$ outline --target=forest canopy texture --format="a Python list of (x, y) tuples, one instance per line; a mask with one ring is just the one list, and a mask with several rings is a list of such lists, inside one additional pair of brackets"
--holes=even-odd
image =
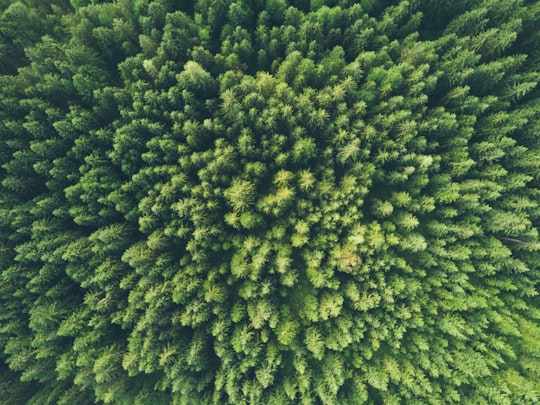
[(540, 404), (540, 245), (538, 230), (540, 223), (540, 2), (535, 0), (279, 0), (115, 0), (0, 1), (0, 404), (21, 404), (238, 404)]

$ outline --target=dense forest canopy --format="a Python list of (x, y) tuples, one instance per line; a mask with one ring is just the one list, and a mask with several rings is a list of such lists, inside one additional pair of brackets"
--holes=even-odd
[(540, 400), (540, 241), (537, 233), (540, 223), (540, 2), (536, 0), (263, 0), (114, 0), (0, 0), (0, 376), (0, 403), (5, 404), (426, 404), (538, 404)]

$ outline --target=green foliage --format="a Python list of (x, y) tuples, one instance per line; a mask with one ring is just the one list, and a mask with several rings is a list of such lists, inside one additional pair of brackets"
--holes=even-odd
[(0, 403), (57, 404), (374, 404), (425, 403), (534, 404), (540, 401), (539, 319), (540, 241), (539, 57), (540, 7), (537, 1), (505, 0), (450, 1), (210, 0), (175, 2), (166, 0), (52, 1), (0, 1), (0, 177)]

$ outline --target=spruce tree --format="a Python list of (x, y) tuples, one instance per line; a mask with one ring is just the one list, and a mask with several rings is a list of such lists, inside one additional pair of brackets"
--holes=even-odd
[(520, 0), (430, 1), (266, 0), (202, 0), (177, 4), (167, 0), (55, 1), (48, 4), (29, 0), (0, 3), (0, 52), (5, 63), (0, 72), (0, 403), (41, 404), (336, 404), (427, 403), (535, 404), (540, 400), (539, 309), (539, 96), (540, 2)]

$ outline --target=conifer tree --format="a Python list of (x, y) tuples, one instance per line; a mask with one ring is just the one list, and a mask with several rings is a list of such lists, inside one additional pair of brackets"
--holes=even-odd
[(0, 78), (0, 402), (38, 404), (328, 404), (431, 403), (534, 404), (540, 401), (539, 252), (539, 61), (540, 2), (517, 0), (444, 1), (206, 0), (178, 3), (162, 0), (20, 2), (0, 1), (0, 53), (4, 61)]

